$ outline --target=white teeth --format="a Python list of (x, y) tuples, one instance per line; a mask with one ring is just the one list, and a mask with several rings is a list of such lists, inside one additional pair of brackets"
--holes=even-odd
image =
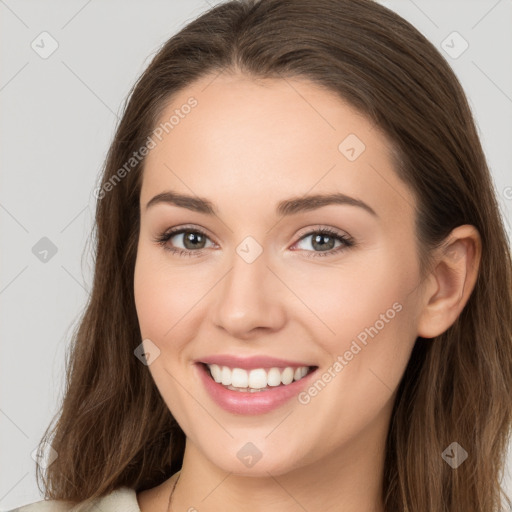
[(249, 378), (246, 370), (238, 368), (234, 368), (231, 373), (231, 385), (234, 387), (248, 387), (248, 382)]
[(247, 391), (254, 392), (269, 387), (275, 387), (282, 384), (287, 385), (294, 381), (299, 380), (305, 376), (310, 368), (306, 366), (294, 368), (290, 367), (282, 368), (272, 367), (268, 371), (263, 368), (253, 369), (249, 371), (239, 368), (230, 368), (226, 366), (220, 366), (216, 364), (209, 364), (208, 367), (215, 382), (220, 383), (230, 389), (243, 388)]
[(269, 370), (267, 377), (267, 382), (269, 386), (274, 386), (272, 387), (279, 386), (281, 383), (281, 373), (279, 369), (274, 367)]
[(249, 387), (253, 389), (261, 389), (267, 386), (267, 375), (264, 369), (254, 369), (249, 372), (248, 382), (248, 386), (236, 386), (239, 387)]
[(222, 381), (222, 372), (221, 368), (217, 365), (215, 364), (213, 364), (209, 366), (211, 373), (214, 380), (219, 383)]
[(221, 383), (224, 385), (231, 385), (231, 380), (232, 378), (230, 369), (227, 367), (222, 367), (221, 370)]
[(283, 370), (281, 377), (281, 380), (284, 385), (291, 384), (289, 383), (293, 382), (294, 376), (294, 369), (290, 367), (288, 367)]

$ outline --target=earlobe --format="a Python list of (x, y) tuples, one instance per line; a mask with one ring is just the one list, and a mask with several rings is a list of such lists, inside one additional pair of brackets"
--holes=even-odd
[(429, 286), (424, 287), (423, 308), (418, 321), (418, 336), (425, 338), (433, 338), (443, 333), (454, 323), (466, 304), (474, 288), (478, 274), (481, 256), (481, 239), (477, 229), (470, 225), (461, 225), (452, 231), (443, 245), (438, 251), (436, 258), (437, 263), (432, 273), (429, 277)]

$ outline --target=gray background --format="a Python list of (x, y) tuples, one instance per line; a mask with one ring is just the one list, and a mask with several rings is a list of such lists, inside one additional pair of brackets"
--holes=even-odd
[[(1, 356), (0, 361), (0, 509), (6, 510), (41, 499), (35, 480), (35, 460), (31, 457), (62, 396), (66, 346), (89, 293), (92, 274), (92, 259), (86, 242), (92, 226), (95, 201), (93, 191), (125, 98), (131, 86), (164, 41), (214, 2), (204, 0), (135, 2), (123, 0), (40, 1), (0, 0), (1, 48), (2, 65), (0, 71), (1, 132), (0, 219), (2, 231), (0, 257)], [(405, 17), (436, 45), (451, 64), (466, 91), (477, 122), (482, 141), (493, 174), (509, 237), (512, 201), (512, 0), (435, 1), (429, 0), (390, 0), (381, 2)], [(443, 50), (443, 40), (452, 46), (452, 54), (463, 50), (462, 41), (448, 37), (456, 30), (470, 46), (455, 58)], [(46, 30), (58, 44), (57, 51), (43, 59), (30, 44), (39, 45), (38, 52), (51, 50), (49, 37), (39, 35)], [(512, 454), (509, 454), (506, 482), (507, 491), (512, 494)]]

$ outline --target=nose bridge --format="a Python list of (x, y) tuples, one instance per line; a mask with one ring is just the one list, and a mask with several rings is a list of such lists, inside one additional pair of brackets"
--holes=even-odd
[(258, 242), (252, 237), (247, 237), (236, 248), (230, 260), (230, 269), (220, 286), (219, 293), (216, 297), (215, 316), (215, 321), (217, 325), (231, 332), (232, 335), (242, 337), (244, 332), (248, 332), (257, 327), (277, 328), (284, 319), (284, 312), (281, 294), (277, 288), (282, 285), (269, 268), (268, 254)]

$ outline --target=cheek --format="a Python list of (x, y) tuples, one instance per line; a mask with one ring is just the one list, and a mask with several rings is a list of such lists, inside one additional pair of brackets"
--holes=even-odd
[(172, 324), (171, 314), (178, 305), (175, 290), (179, 283), (171, 281), (154, 257), (154, 250), (147, 249), (143, 244), (139, 244), (134, 274), (134, 289), (135, 303), (142, 337), (161, 341)]
[(136, 311), (143, 340), (149, 339), (159, 348), (160, 354), (148, 368), (154, 381), (169, 409), (178, 414), (185, 409), (186, 399), (182, 394), (180, 387), (173, 376), (182, 379), (185, 365), (181, 359), (182, 347), (186, 345), (186, 340), (190, 338), (190, 333), (186, 331), (187, 322), (183, 321), (186, 314), (188, 300), (182, 292), (178, 292), (184, 284), (183, 272), (171, 271), (163, 266), (163, 260), (158, 250), (139, 244), (134, 273), (134, 291)]
[(155, 276), (142, 251), (139, 251), (136, 262), (134, 276), (134, 290), (135, 304), (142, 337), (153, 339), (157, 331), (156, 327), (161, 316), (161, 306), (162, 302), (160, 296), (161, 290), (155, 287)]
[[(411, 301), (414, 297), (414, 289), (417, 284), (417, 270), (415, 259), (407, 256), (408, 252), (402, 247), (402, 253), (387, 246), (346, 258), (346, 264), (337, 268), (319, 268), (305, 281), (295, 280), (296, 292), (315, 314), (312, 336), (328, 353), (332, 362), (346, 353), (346, 360), (356, 373), (363, 365), (367, 369), (371, 367), (382, 368), (383, 373), (400, 371), (407, 358), (414, 335), (413, 323), (414, 305)], [(396, 375), (390, 376), (392, 381), (396, 380)]]
[(151, 247), (142, 243), (139, 245), (134, 274), (134, 286), (135, 304), (142, 336), (153, 340), (161, 347), (172, 347), (178, 349), (183, 345), (193, 336), (192, 327), (197, 326), (203, 310), (205, 301), (201, 300), (208, 288), (208, 271), (200, 265), (195, 266), (190, 263), (181, 264), (174, 259), (171, 265), (169, 257), (163, 249)]
[[(320, 378), (329, 391), (318, 393), (317, 411), (330, 411), (335, 415), (329, 420), (334, 424), (347, 428), (347, 422), (368, 421), (387, 403), (396, 389), (407, 364), (416, 337), (413, 318), (415, 314), (414, 289), (416, 285), (416, 271), (414, 258), (398, 260), (397, 253), (381, 254), (372, 264), (346, 275), (336, 283), (324, 284), (324, 292), (332, 298), (333, 304), (323, 298), (323, 319), (334, 333), (321, 336), (318, 329), (316, 338), (330, 356), (330, 360), (324, 361), (325, 367), (331, 368), (330, 374)], [(339, 407), (352, 412), (353, 416), (339, 415)], [(354, 432), (362, 425), (353, 423)], [(322, 382), (316, 387), (324, 389)], [(332, 408), (332, 403), (337, 403), (337, 407)]]
[[(324, 346), (330, 354), (335, 355), (348, 349), (352, 340), (358, 337), (364, 342), (365, 337), (371, 337), (367, 330), (376, 324), (379, 339), (384, 339), (400, 324), (406, 315), (396, 310), (405, 309), (405, 302), (416, 284), (416, 272), (413, 259), (402, 258), (395, 252), (385, 249), (350, 255), (342, 265), (325, 267), (309, 265), (300, 278), (296, 267), (290, 266), (280, 271), (283, 279), (293, 290), (294, 295), (301, 299), (295, 315), (300, 311), (303, 325), (310, 318), (310, 329), (314, 331), (313, 338)], [(290, 305), (295, 302), (290, 299)]]

